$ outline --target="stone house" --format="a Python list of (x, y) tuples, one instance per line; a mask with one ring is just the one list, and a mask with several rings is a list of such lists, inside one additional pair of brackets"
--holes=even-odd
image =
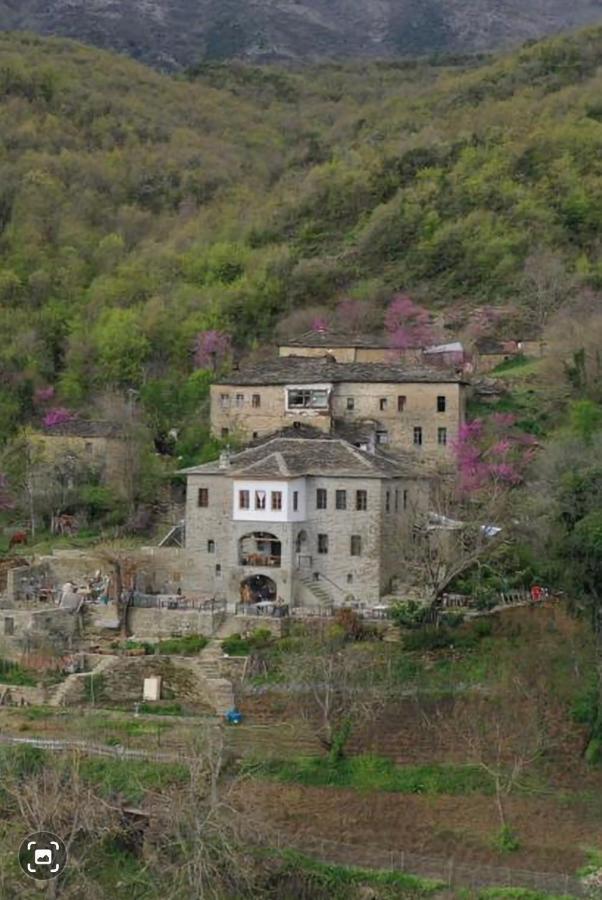
[(128, 465), (131, 452), (122, 429), (115, 423), (97, 420), (86, 420), (77, 418), (54, 427), (33, 432), (30, 439), (34, 447), (40, 450), (44, 461), (50, 464), (58, 463), (70, 458), (77, 464), (98, 472), (103, 482), (119, 488)]
[(383, 332), (374, 334), (354, 335), (324, 330), (309, 331), (297, 337), (287, 339), (279, 345), (279, 357), (290, 357), (321, 358), (328, 354), (340, 363), (389, 363), (420, 364), (422, 357), (422, 351), (419, 347), (405, 350), (392, 349), (390, 337)]
[[(465, 417), (466, 383), (461, 375), (438, 368), (408, 367), (382, 363), (340, 363), (330, 357), (311, 358), (289, 356), (276, 358), (233, 372), (211, 387), (211, 427), (214, 435), (223, 438), (232, 437), (244, 442), (273, 432), (294, 423), (308, 424), (327, 433), (339, 433), (358, 446), (382, 445), (394, 450), (411, 451), (417, 455), (445, 459)], [(359, 428), (369, 438), (353, 439), (351, 428)]]
[(414, 518), (427, 507), (429, 478), (413, 460), (396, 458), (377, 449), (370, 453), (316, 429), (290, 428), (232, 456), (224, 452), (218, 461), (187, 469), (186, 553), (198, 568), (198, 584), (215, 596), (252, 604), (260, 600), (284, 602), (290, 606), (324, 605), (353, 597), (372, 603), (389, 590), (393, 578), (404, 574), (403, 546), (410, 542)]

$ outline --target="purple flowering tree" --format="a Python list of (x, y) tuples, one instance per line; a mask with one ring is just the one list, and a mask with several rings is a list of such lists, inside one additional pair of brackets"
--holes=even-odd
[(436, 340), (436, 333), (433, 327), (430, 313), (425, 309), (417, 304), (407, 295), (400, 294), (393, 297), (388, 307), (385, 315), (384, 324), (391, 348), (395, 350), (418, 349), (434, 344)]
[(320, 315), (313, 318), (310, 327), (311, 331), (318, 333), (323, 333), (329, 331), (330, 325), (328, 320), (324, 315)]
[(34, 399), (35, 403), (39, 405), (43, 405), (49, 402), (53, 399), (55, 394), (55, 390), (53, 386), (46, 386), (37, 388), (34, 393)]
[(213, 329), (200, 332), (196, 337), (194, 344), (194, 364), (197, 369), (210, 369), (215, 371), (225, 364), (230, 357), (232, 352), (232, 344), (231, 337), (228, 333), (218, 330)]
[(47, 429), (52, 429), (73, 421), (76, 417), (75, 413), (63, 407), (55, 407), (48, 410), (42, 420), (43, 427)]
[(512, 415), (496, 414), (485, 418), (471, 421), (461, 426), (457, 439), (452, 446), (457, 467), (456, 478), (442, 476), (432, 482), (428, 515), (416, 510), (417, 539), (412, 548), (412, 567), (432, 606), (439, 607), (454, 580), (481, 565), (486, 558), (490, 563), (497, 548), (511, 540), (516, 516), (514, 509), (515, 488), (524, 482), (527, 469), (537, 449), (537, 439), (519, 430)]

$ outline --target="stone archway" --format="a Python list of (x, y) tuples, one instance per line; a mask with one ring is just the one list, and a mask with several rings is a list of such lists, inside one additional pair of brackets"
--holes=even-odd
[(277, 586), (275, 581), (268, 576), (260, 574), (247, 576), (241, 583), (240, 588), (240, 593), (241, 603), (247, 605), (254, 605), (262, 601), (275, 603), (277, 599)]

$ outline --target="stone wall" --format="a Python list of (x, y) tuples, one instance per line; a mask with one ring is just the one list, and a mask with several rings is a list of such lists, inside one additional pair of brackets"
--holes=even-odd
[(48, 700), (49, 692), (46, 688), (35, 686), (24, 686), (6, 685), (0, 683), (0, 706), (5, 705), (19, 706), (28, 705), (33, 705), (37, 706), (45, 704)]
[(214, 621), (211, 615), (195, 610), (179, 610), (134, 608), (129, 611), (128, 620), (129, 630), (132, 637), (141, 640), (154, 640), (174, 636), (181, 636), (189, 634), (201, 634), (210, 636), (214, 627)]

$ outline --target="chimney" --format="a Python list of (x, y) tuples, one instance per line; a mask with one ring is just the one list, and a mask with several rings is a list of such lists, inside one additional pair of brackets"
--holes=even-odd
[(221, 451), (219, 458), (219, 469), (227, 469), (230, 464), (230, 452), (229, 448)]

